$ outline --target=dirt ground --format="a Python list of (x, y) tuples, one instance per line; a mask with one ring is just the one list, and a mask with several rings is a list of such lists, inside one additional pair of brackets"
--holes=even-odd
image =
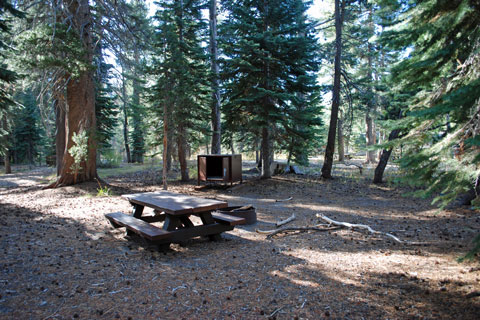
[[(196, 180), (188, 184), (172, 183), (169, 190), (228, 201), (229, 205), (252, 205), (257, 209), (258, 221), (255, 225), (239, 226), (223, 235), (223, 241), (213, 242), (199, 238), (182, 245), (174, 244), (168, 252), (159, 252), (155, 246), (135, 237), (127, 238), (123, 229), (113, 229), (103, 214), (117, 211), (130, 212), (129, 203), (118, 195), (129, 193), (159, 190), (158, 173), (150, 170), (107, 179), (115, 196), (98, 197), (95, 182), (56, 189), (41, 190), (49, 169), (37, 169), (10, 176), (0, 175), (0, 319), (323, 319), (480, 319), (480, 266), (478, 262), (459, 263), (456, 259), (469, 250), (473, 236), (480, 231), (480, 214), (466, 207), (447, 211), (439, 211), (425, 200), (402, 196), (405, 191), (388, 185), (375, 186), (352, 168), (352, 173), (330, 181), (321, 180), (317, 175), (281, 175), (269, 180), (249, 179), (241, 185), (230, 188), (207, 188), (195, 191)], [(392, 233), (409, 244), (400, 244), (380, 235), (370, 235), (367, 231), (343, 229), (325, 232), (282, 233), (270, 240), (255, 230), (275, 230), (275, 222), (290, 217), (293, 212), (297, 218), (286, 226), (310, 226), (320, 223), (317, 214), (322, 214), (338, 221), (367, 224), (376, 230)]]

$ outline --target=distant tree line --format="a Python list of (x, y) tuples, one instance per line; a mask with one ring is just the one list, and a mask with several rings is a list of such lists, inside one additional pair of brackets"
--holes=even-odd
[(307, 14), (312, 1), (300, 0), (161, 0), (156, 3), (154, 13), (143, 0), (18, 1), (13, 4), (5, 0), (0, 2), (0, 147), (4, 163), (55, 163), (58, 175), (57, 186), (97, 179), (97, 167), (121, 160), (142, 163), (148, 156), (162, 155), (165, 174), (178, 162), (182, 181), (190, 178), (187, 161), (193, 153), (240, 152), (254, 154), (264, 178), (271, 177), (274, 158), (280, 155), (290, 162), (306, 165), (310, 156), (324, 155), (323, 178), (332, 178), (334, 161), (343, 161), (357, 151), (364, 152), (365, 162), (376, 164), (374, 182), (381, 183), (386, 166), (393, 154), (403, 173), (403, 180), (421, 189), (420, 196), (434, 196), (441, 206), (451, 203), (461, 194), (468, 194), (470, 203), (479, 207), (479, 129), (480, 106), (479, 53), (479, 1), (333, 0), (323, 2), (325, 10), (317, 20)]

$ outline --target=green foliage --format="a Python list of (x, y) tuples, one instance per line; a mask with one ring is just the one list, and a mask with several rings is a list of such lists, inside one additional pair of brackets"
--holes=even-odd
[(74, 78), (78, 78), (83, 73), (92, 67), (86, 59), (86, 52), (84, 47), (75, 31), (67, 25), (59, 23), (53, 25), (43, 24), (38, 24), (29, 30), (24, 32), (18, 37), (19, 49), (23, 54), (18, 57), (23, 67), (27, 66), (31, 69), (39, 70), (62, 70)]
[(41, 121), (39, 112), (34, 93), (30, 90), (26, 90), (25, 92), (15, 95), (15, 99), (23, 105), (15, 110), (17, 115), (14, 119), (12, 134), (12, 145), (11, 147), (14, 154), (14, 159), (17, 159), (21, 163), (26, 163), (33, 164), (39, 155), (47, 153), (44, 147), (45, 143), (46, 145), (43, 129), (41, 125)]
[(158, 1), (159, 9), (156, 13), (155, 18), (157, 25), (155, 37), (155, 46), (156, 56), (150, 69), (150, 73), (156, 76), (157, 80), (155, 84), (151, 89), (151, 99), (153, 103), (150, 110), (154, 116), (150, 119), (157, 141), (157, 145), (161, 145), (162, 127), (164, 117), (163, 109), (166, 104), (170, 121), (169, 131), (173, 132), (174, 141), (180, 136), (190, 145), (203, 143), (210, 109), (210, 96), (208, 58), (203, 42), (207, 41), (207, 26), (202, 16), (202, 11), (205, 7), (205, 2), (196, 0), (191, 2), (167, 1)]
[(98, 165), (99, 168), (119, 168), (122, 161), (122, 157), (121, 154), (120, 154), (114, 150), (110, 149), (109, 149), (102, 152), (100, 158), (100, 162)]
[(15, 8), (8, 0), (0, 0), (0, 154), (3, 154), (5, 148), (8, 148), (9, 142), (7, 137), (11, 123), (9, 120), (14, 102), (11, 96), (10, 86), (17, 78), (17, 74), (6, 65), (7, 59), (13, 55), (12, 49), (11, 34), (10, 30), (13, 17), (23, 17), (23, 13), (15, 9)]
[(224, 108), (226, 127), (237, 132), (245, 132), (238, 139), (243, 140), (258, 137), (261, 129), (266, 127), (272, 130), (277, 142), (277, 151), (287, 151), (298, 163), (305, 163), (313, 141), (318, 138), (319, 129), (322, 124), (320, 120), (319, 91), (315, 74), (318, 70), (318, 61), (316, 57), (318, 48), (313, 25), (306, 17), (307, 4), (303, 1), (256, 1), (252, 0), (236, 1), (222, 1), (222, 6), (228, 11), (228, 17), (220, 27), (220, 40), (221, 48), (226, 57), (223, 62), (225, 85), (225, 96), (226, 102)]
[(71, 156), (73, 157), (74, 161), (70, 169), (77, 175), (79, 171), (82, 167), (82, 162), (86, 161), (88, 154), (88, 138), (87, 131), (83, 130), (78, 133), (74, 132), (72, 138), (72, 140), (75, 144), (68, 150)]
[[(478, 123), (480, 119), (480, 31), (478, 24), (480, 13), (478, 2), (465, 0), (450, 1), (395, 1), (400, 14), (393, 19), (391, 26), (383, 33), (383, 40), (388, 47), (395, 50), (409, 50), (409, 55), (392, 69), (392, 83), (398, 92), (408, 92), (413, 93), (408, 100), (409, 108), (405, 118), (400, 123), (408, 134), (398, 141), (406, 146), (405, 155), (400, 162), (404, 175), (403, 180), (422, 188), (417, 194), (427, 197), (434, 197), (434, 202), (443, 207), (455, 200), (458, 195), (474, 190), (480, 174), (480, 148), (475, 144), (480, 134)], [(393, 1), (380, 1), (389, 5)], [(477, 237), (477, 245), (473, 250), (479, 250)]]
[(111, 189), (107, 186), (101, 187), (97, 188), (97, 197), (108, 197), (113, 195), (113, 193)]
[(473, 241), (473, 247), (467, 254), (457, 260), (460, 262), (463, 262), (467, 260), (472, 261), (475, 259), (477, 253), (480, 252), (480, 234), (478, 234)]
[(95, 79), (96, 80), (95, 87), (95, 109), (97, 125), (96, 130), (96, 135), (98, 147), (98, 151), (103, 154), (111, 149), (111, 139), (113, 138), (118, 121), (117, 116), (119, 113), (118, 106), (116, 105), (114, 91), (110, 81), (109, 71), (112, 66), (105, 63), (100, 52), (100, 56), (97, 56), (97, 73)]
[(141, 103), (140, 98), (140, 93), (145, 90), (141, 84), (141, 80), (136, 77), (133, 81), (133, 92), (131, 98), (130, 109), (132, 129), (130, 133), (130, 138), (132, 149), (132, 162), (143, 163), (143, 159), (145, 152), (145, 124), (144, 120), (146, 116), (146, 110), (145, 106)]

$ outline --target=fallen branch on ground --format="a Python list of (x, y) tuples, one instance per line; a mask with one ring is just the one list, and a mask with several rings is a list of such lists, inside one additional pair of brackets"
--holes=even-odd
[[(256, 229), (255, 231), (258, 233), (267, 235), (266, 239), (269, 239), (276, 235), (280, 233), (285, 233), (293, 231), (305, 232), (308, 231), (326, 231), (337, 230), (342, 228), (355, 229), (362, 229), (366, 230), (372, 234), (379, 234), (387, 237), (392, 239), (396, 242), (401, 244), (416, 245), (426, 245), (426, 243), (416, 242), (409, 242), (400, 240), (399, 238), (389, 233), (374, 230), (370, 226), (363, 224), (354, 224), (346, 222), (336, 221), (328, 217), (323, 215), (317, 214), (316, 216), (321, 219), (327, 222), (329, 224), (318, 224), (313, 226), (305, 227), (286, 227), (278, 229), (272, 230), (264, 230)], [(291, 217), (283, 221), (289, 220)], [(335, 227), (330, 227), (333, 225)]]
[(336, 221), (325, 216), (317, 214), (316, 216), (332, 225), (340, 226), (345, 227), (351, 229), (355, 228), (368, 230), (370, 233), (375, 234), (380, 234), (388, 237), (399, 243), (404, 244), (402, 243), (406, 243), (395, 236), (389, 233), (380, 232), (373, 229), (370, 226), (362, 224), (353, 224), (346, 222), (342, 222)]
[(327, 228), (320, 228), (320, 226), (327, 226), (325, 225), (315, 225), (317, 226), (305, 227), (286, 227), (274, 230), (262, 230), (256, 229), (256, 232), (261, 234), (265, 234), (268, 236), (265, 238), (269, 239), (276, 235), (280, 233), (285, 233), (293, 231), (305, 232), (308, 231), (326, 231), (337, 230), (341, 228), (340, 226), (333, 227)]
[(289, 201), (293, 199), (293, 197), (290, 197), (286, 199), (278, 199), (274, 201), (276, 202), (284, 202)]
[(276, 227), (278, 227), (288, 223), (296, 219), (295, 214), (291, 214), (293, 215), (288, 218), (284, 220), (279, 221), (275, 223)]

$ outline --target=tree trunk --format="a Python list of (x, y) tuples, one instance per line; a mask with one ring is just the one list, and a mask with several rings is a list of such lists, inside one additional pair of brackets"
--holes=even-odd
[(290, 165), (291, 160), (293, 155), (293, 148), (295, 141), (293, 140), (295, 140), (293, 136), (291, 137), (290, 146), (288, 151), (287, 160), (287, 167), (291, 166)]
[(231, 133), (230, 142), (230, 150), (232, 154), (235, 154), (235, 148), (233, 138), (233, 133)]
[(173, 146), (174, 139), (173, 135), (173, 131), (171, 128), (170, 121), (170, 117), (171, 115), (169, 110), (167, 110), (168, 114), (168, 116), (166, 120), (167, 122), (168, 127), (170, 128), (167, 133), (167, 147), (166, 160), (166, 164), (167, 172), (170, 172), (172, 165)]
[(342, 33), (343, 19), (345, 8), (345, 0), (342, 1), (340, 7), (340, 0), (335, 0), (335, 26), (336, 34), (335, 45), (336, 49), (334, 67), (334, 77), (332, 97), (332, 106), (330, 122), (327, 143), (322, 171), (322, 177), (328, 179), (332, 178), (331, 172), (333, 164), (333, 159), (335, 147), (336, 128), (340, 103), (341, 75), (341, 65), (342, 43)]
[(3, 117), (1, 118), (0, 119), (0, 129), (2, 129), (7, 132), (7, 135), (3, 137), (2, 141), (0, 141), (0, 147), (4, 147), (4, 154), (5, 170), (5, 174), (10, 174), (11, 172), (11, 166), (10, 159), (11, 155), (9, 149), (9, 131), (7, 119), (7, 114), (4, 113)]
[(269, 128), (267, 127), (263, 127), (262, 130), (261, 152), (262, 164), (262, 172), (261, 177), (265, 179), (270, 178), (271, 178), (272, 174), (271, 169), (271, 165), (273, 161), (273, 155), (271, 133)]
[[(373, 182), (374, 183), (378, 184), (383, 182), (383, 175), (388, 162), (390, 156), (393, 150), (393, 148), (388, 148), (390, 149), (383, 149), (380, 159), (377, 166), (375, 170)], [(398, 138), (400, 131), (399, 129), (395, 129), (389, 134), (388, 141), (391, 141)]]
[(181, 181), (189, 181), (189, 173), (186, 156), (187, 143), (185, 137), (185, 129), (182, 124), (178, 128), (177, 144), (178, 154), (178, 158), (180, 165), (181, 177)]
[(66, 108), (64, 99), (63, 94), (59, 93), (55, 93), (55, 104), (56, 126), (55, 140), (56, 144), (56, 162), (57, 176), (61, 176), (60, 175), (62, 171), (63, 159), (65, 152), (66, 139), (65, 122)]
[[(366, 124), (366, 136), (367, 144), (366, 163), (376, 163), (375, 150), (368, 150), (376, 144), (376, 136), (374, 120), (371, 114), (375, 114), (376, 104), (374, 100), (374, 85), (373, 58), (373, 48), (372, 44), (368, 41), (367, 49), (368, 53), (367, 57), (368, 69), (368, 78), (370, 82), (368, 86), (368, 98), (367, 109), (365, 118)], [(373, 15), (372, 7), (370, 7), (368, 14), (368, 25), (372, 35), (374, 34)]]
[(129, 144), (128, 134), (129, 136), (128, 127), (128, 118), (127, 105), (126, 84), (126, 80), (124, 75), (122, 73), (122, 87), (123, 109), (123, 114), (124, 118), (123, 125), (123, 133), (125, 149), (127, 159), (127, 163), (131, 163), (132, 162)]
[(343, 123), (343, 116), (341, 115), (337, 122), (338, 124), (337, 130), (338, 150), (338, 161), (340, 162), (344, 162), (345, 160), (345, 153), (344, 148), (345, 144), (344, 142)]
[(259, 140), (260, 140), (258, 136), (258, 134), (256, 134), (255, 143), (255, 160), (258, 168), (259, 160), (260, 162), (259, 151)]
[(221, 154), (221, 114), (220, 110), (221, 108), (220, 101), (221, 99), (219, 85), (219, 74), (218, 57), (217, 34), (217, 0), (210, 0), (209, 14), (210, 22), (210, 48), (211, 58), (212, 82), (212, 139), (211, 154)]
[(366, 143), (367, 147), (366, 160), (367, 163), (375, 163), (375, 150), (370, 150), (368, 149), (376, 144), (376, 139), (374, 127), (374, 122), (372, 117), (371, 117), (369, 112), (367, 111), (365, 120), (366, 122)]
[(162, 162), (163, 168), (162, 173), (163, 189), (166, 190), (168, 189), (167, 180), (167, 176), (168, 170), (167, 163), (168, 137), (169, 130), (168, 121), (168, 106), (166, 102), (163, 107), (163, 160), (163, 164)]
[[(65, 123), (66, 148), (62, 163), (62, 169), (57, 181), (53, 186), (69, 185), (86, 181), (90, 181), (97, 178), (96, 165), (96, 154), (95, 131), (96, 120), (95, 115), (95, 100), (93, 74), (92, 70), (86, 70), (77, 78), (70, 78), (67, 85), (67, 91)], [(79, 0), (64, 3), (72, 15), (72, 22), (85, 48), (86, 54), (83, 58), (88, 65), (92, 65), (93, 49), (91, 34), (91, 29), (92, 24), (88, 0)], [(76, 170), (72, 167), (75, 161), (69, 150), (74, 144), (72, 138), (74, 133), (79, 134), (85, 131), (88, 136), (88, 152), (86, 157), (80, 164), (80, 170)]]
[(10, 156), (10, 152), (7, 146), (4, 152), (6, 154), (4, 155), (5, 169), (5, 174), (10, 174), (12, 173), (11, 169)]
[(140, 100), (140, 84), (138, 79), (138, 75), (136, 71), (140, 63), (140, 59), (138, 49), (134, 47), (134, 53), (135, 65), (134, 74), (132, 82), (133, 91), (132, 94), (132, 106), (134, 111), (132, 116), (133, 122), (133, 149), (132, 162), (140, 163), (144, 163), (144, 136), (143, 119), (143, 115), (141, 111)]
[[(385, 138), (385, 133), (380, 130), (379, 129), (378, 136), (379, 138), (377, 142), (380, 145), (384, 142)], [(382, 153), (382, 150), (378, 150), (377, 155), (376, 153), (377, 161), (380, 161)]]

